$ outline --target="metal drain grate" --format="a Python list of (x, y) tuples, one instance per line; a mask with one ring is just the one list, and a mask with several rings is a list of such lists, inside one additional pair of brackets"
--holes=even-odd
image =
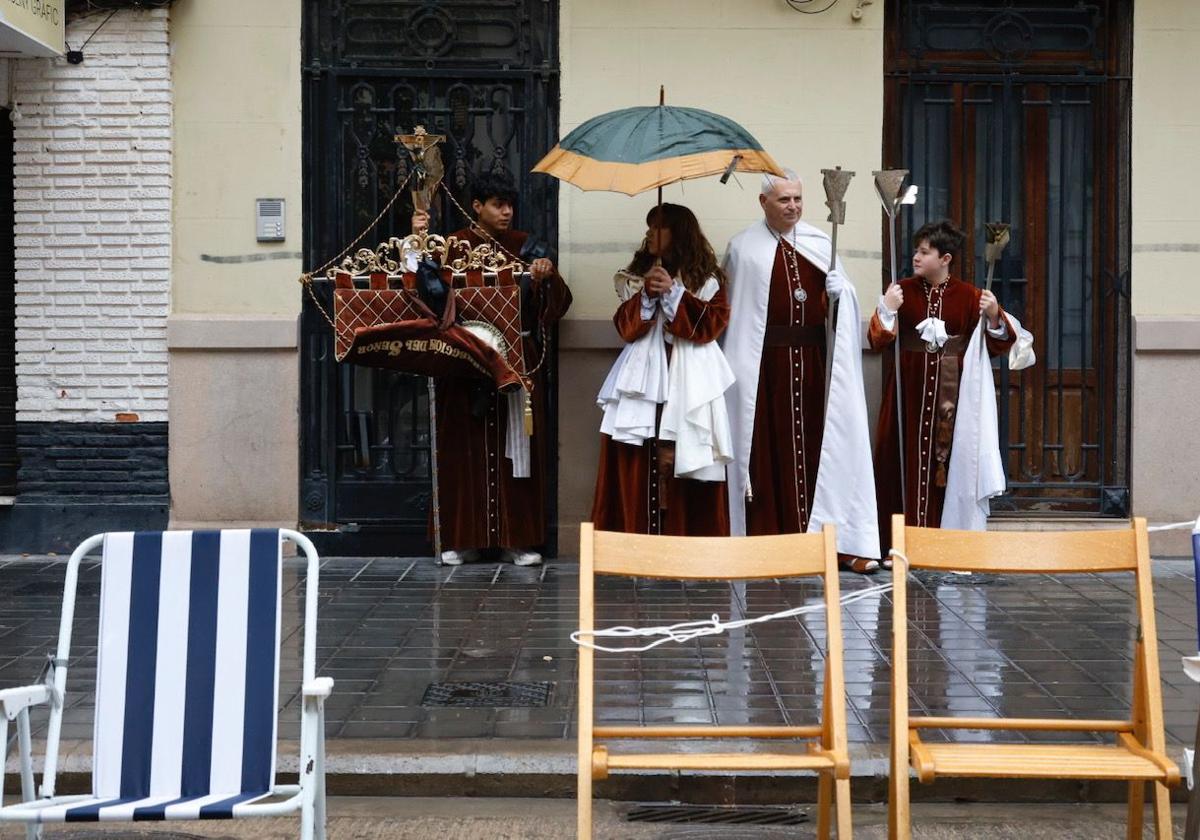
[(548, 707), (553, 694), (554, 682), (526, 682), (492, 681), (494, 682), (445, 682), (429, 684), (423, 696), (421, 705), (427, 707), (494, 708), (529, 707)]
[(647, 804), (632, 807), (625, 814), (625, 822), (671, 824), (716, 825), (791, 826), (804, 824), (808, 819), (808, 814), (797, 809), (761, 806), (720, 806)]
[(984, 573), (961, 574), (952, 572), (930, 572), (919, 570), (914, 573), (925, 587), (949, 586), (962, 587), (982, 586), (989, 587), (1006, 587), (1012, 584), (1011, 579), (1007, 579), (1003, 576)]

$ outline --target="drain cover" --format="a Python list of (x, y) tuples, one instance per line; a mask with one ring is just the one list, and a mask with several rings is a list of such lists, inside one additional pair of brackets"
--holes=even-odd
[(673, 824), (740, 826), (791, 826), (803, 824), (809, 819), (804, 811), (788, 808), (757, 806), (718, 806), (647, 804), (632, 807), (625, 814), (626, 822)]
[(421, 705), (427, 707), (496, 708), (525, 707), (544, 707), (548, 705), (553, 694), (554, 682), (528, 682), (494, 681), (490, 682), (449, 682), (431, 683), (424, 693)]
[(967, 587), (972, 586), (1006, 587), (1011, 585), (1011, 580), (999, 575), (984, 573), (963, 574), (951, 572), (934, 572), (918, 571), (919, 578), (926, 587), (947, 586)]

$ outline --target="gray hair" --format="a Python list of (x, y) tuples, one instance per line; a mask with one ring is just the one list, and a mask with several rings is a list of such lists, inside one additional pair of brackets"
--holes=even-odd
[(761, 182), (761, 194), (765, 196), (771, 194), (774, 190), (777, 184), (787, 182), (798, 182), (803, 190), (803, 182), (801, 178), (792, 168), (782, 168), (785, 177), (782, 178), (770, 173), (763, 174)]

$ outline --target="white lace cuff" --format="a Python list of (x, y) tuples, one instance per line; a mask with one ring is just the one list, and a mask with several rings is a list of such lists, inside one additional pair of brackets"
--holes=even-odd
[(877, 308), (877, 315), (883, 328), (890, 332), (894, 332), (896, 327), (896, 313), (886, 307), (883, 296), (881, 294)]
[(668, 322), (673, 321), (677, 311), (678, 306), (684, 292), (684, 286), (676, 280), (668, 292), (661, 296), (661, 303), (664, 314)]

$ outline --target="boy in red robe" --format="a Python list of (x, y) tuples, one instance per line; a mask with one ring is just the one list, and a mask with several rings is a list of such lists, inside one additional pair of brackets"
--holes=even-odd
[(1008, 352), (1017, 335), (994, 295), (955, 276), (961, 270), (965, 234), (952, 223), (945, 220), (924, 225), (914, 235), (913, 275), (888, 286), (869, 325), (868, 340), (874, 350), (888, 348), (899, 334), (902, 416), (905, 476), (900, 475), (900, 454), (896, 416), (895, 366), (890, 359), (884, 364), (884, 389), (877, 429), (875, 453), (876, 483), (881, 543), (885, 558), (891, 543), (891, 515), (904, 510), (907, 524), (925, 527), (940, 527), (964, 354), (980, 317), (986, 317), (986, 345), (992, 357)]

